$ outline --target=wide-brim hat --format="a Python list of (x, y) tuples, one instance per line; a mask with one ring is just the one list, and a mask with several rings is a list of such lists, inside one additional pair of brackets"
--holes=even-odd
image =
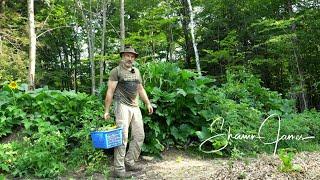
[(123, 53), (130, 53), (135, 54), (136, 59), (138, 57), (138, 53), (134, 50), (135, 49), (130, 46), (125, 46), (123, 51), (120, 51), (120, 55), (122, 58)]

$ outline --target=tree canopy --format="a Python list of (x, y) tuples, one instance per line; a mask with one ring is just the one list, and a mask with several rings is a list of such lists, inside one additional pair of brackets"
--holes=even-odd
[[(319, 65), (318, 61), (320, 44), (318, 40), (320, 35), (319, 2), (310, 0), (295, 0), (277, 1), (253, 0), (240, 1), (192, 0), (195, 17), (195, 35), (198, 46), (201, 66), (203, 74), (213, 76), (217, 81), (217, 85), (226, 81), (226, 70), (243, 66), (262, 79), (263, 86), (279, 92), (285, 97), (297, 100), (297, 107), (301, 110), (312, 108), (319, 108)], [(92, 0), (88, 1), (74, 0), (46, 0), (44, 1), (35, 1), (35, 15), (37, 42), (36, 77), (36, 87), (48, 86), (54, 89), (66, 89), (84, 92), (96, 91), (90, 88), (95, 81), (99, 81), (101, 75), (93, 72), (99, 72), (101, 60), (104, 75), (101, 79), (106, 80), (108, 70), (115, 65), (119, 58), (120, 38), (120, 1), (108, 0)], [(154, 61), (178, 62), (183, 68), (196, 69), (195, 58), (189, 26), (190, 20), (189, 8), (186, 0), (146, 1), (138, 1), (126, 0), (125, 5), (125, 12), (124, 17), (126, 38), (124, 43), (133, 45), (140, 53), (139, 63)], [(28, 17), (27, 4), (21, 1), (11, 1), (1, 0), (0, 41), (1, 81), (10, 80), (17, 80), (26, 81), (28, 69)], [(103, 3), (105, 7), (105, 30), (103, 26)], [(101, 40), (105, 31), (104, 41)]]

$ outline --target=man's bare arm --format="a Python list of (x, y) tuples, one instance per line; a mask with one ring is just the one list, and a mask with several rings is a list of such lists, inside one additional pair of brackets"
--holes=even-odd
[(114, 93), (115, 90), (117, 85), (118, 81), (110, 81), (109, 79), (108, 84), (108, 88), (105, 99), (105, 111), (104, 118), (107, 119), (111, 116), (109, 114), (110, 106), (111, 106)]
[(142, 84), (139, 84), (138, 87), (138, 91), (139, 95), (145, 104), (146, 104), (149, 114), (152, 114), (153, 113), (153, 109), (150, 102), (146, 92)]

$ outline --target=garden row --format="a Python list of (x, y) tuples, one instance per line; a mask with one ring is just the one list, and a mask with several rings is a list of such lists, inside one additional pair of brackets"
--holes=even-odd
[[(268, 119), (261, 129), (260, 136), (264, 138), (262, 143), (260, 138), (242, 139), (235, 134), (244, 135), (249, 134), (255, 137), (259, 137), (259, 130), (266, 117), (277, 114), (281, 119), (281, 128), (280, 135), (301, 135), (306, 138), (312, 136), (316, 138), (301, 140), (280, 140), (277, 148), (294, 148), (299, 151), (306, 150), (319, 150), (320, 134), (320, 114), (313, 110), (299, 114), (295, 112), (293, 101), (282, 98), (280, 94), (269, 90), (261, 86), (259, 79), (242, 68), (228, 70), (226, 78), (222, 84), (216, 83), (212, 77), (200, 77), (192, 71), (180, 69), (177, 64), (167, 63), (147, 63), (140, 67), (146, 90), (155, 109), (155, 113), (151, 117), (147, 115), (145, 107), (141, 104), (145, 125), (146, 137), (142, 152), (152, 154), (158, 154), (165, 149), (172, 147), (198, 149), (200, 144), (207, 140), (202, 146), (202, 151), (210, 151), (215, 149), (224, 148), (220, 151), (216, 151), (213, 156), (239, 156), (267, 152), (272, 153), (276, 144), (264, 144), (263, 142), (271, 142), (275, 140), (277, 136), (278, 120), (275, 116)], [(104, 170), (100, 173), (108, 174), (107, 156), (103, 151), (93, 149), (90, 138), (90, 130), (112, 123), (112, 121), (107, 122), (102, 119), (103, 109), (103, 99), (107, 87), (101, 87), (99, 96), (93, 97), (83, 93), (51, 90), (44, 88), (29, 92), (25, 91), (25, 88), (9, 85), (4, 83), (0, 92), (0, 137), (3, 141), (0, 145), (0, 173), (10, 174), (16, 176), (54, 177), (80, 167), (85, 167), (87, 173)], [(14, 134), (18, 136), (8, 141), (4, 140)], [(228, 138), (228, 133), (232, 133), (235, 138)], [(215, 138), (209, 138), (220, 134), (224, 134)]]

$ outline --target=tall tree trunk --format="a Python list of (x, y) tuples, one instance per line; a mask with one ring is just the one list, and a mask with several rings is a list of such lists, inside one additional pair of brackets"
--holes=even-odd
[(169, 42), (169, 57), (170, 61), (174, 60), (174, 56), (173, 55), (175, 46), (174, 48), (173, 30), (172, 24), (170, 24), (170, 28), (169, 33), (170, 31), (169, 36), (170, 36), (169, 39), (170, 39)]
[[(172, 41), (171, 36), (172, 38), (172, 25), (170, 24), (169, 23), (168, 27), (166, 35), (167, 34), (166, 38), (167, 42), (166, 52), (167, 50), (166, 55), (166, 61), (168, 61), (172, 60), (171, 49), (171, 45)], [(168, 15), (167, 18), (169, 19)]]
[(124, 7), (124, 2), (125, 4), (124, 0), (120, 0), (120, 35), (121, 51), (125, 50), (124, 49), (125, 35), (125, 31), (124, 16), (125, 12)]
[(193, 54), (192, 49), (192, 44), (190, 34), (188, 30), (188, 25), (190, 21), (189, 12), (188, 4), (186, 0), (180, 0), (180, 2), (182, 6), (180, 9), (180, 17), (185, 40), (185, 48), (184, 48), (186, 52), (185, 61), (185, 66), (186, 68), (190, 68), (191, 66), (191, 58)]
[(2, 53), (2, 37), (0, 35), (0, 56)]
[[(154, 60), (156, 57), (156, 53), (155, 50), (156, 52), (155, 47), (155, 42), (152, 38), (151, 41), (151, 46), (152, 56)], [(151, 32), (151, 37), (155, 36), (154, 35), (154, 31), (152, 27)]]
[(5, 9), (5, 2), (7, 1), (4, 0), (0, 0), (1, 7), (0, 8), (0, 14), (4, 13)]
[(193, 47), (195, 56), (196, 66), (197, 70), (199, 75), (201, 76), (201, 70), (200, 66), (199, 57), (197, 46), (197, 44), (195, 38), (195, 34), (194, 30), (195, 26), (194, 19), (194, 15), (191, 3), (191, 0), (187, 0), (189, 9), (190, 17), (190, 23), (189, 23), (191, 34)]
[(103, 57), (101, 61), (100, 59), (100, 78), (99, 85), (102, 86), (103, 81), (104, 65), (105, 59), (104, 61), (105, 51), (105, 39), (106, 23), (106, 0), (103, 0), (103, 20), (102, 41), (102, 55)]
[(171, 53), (170, 47), (171, 49), (171, 33), (170, 28), (171, 30), (170, 26), (172, 25), (169, 25), (168, 28), (168, 30), (166, 38), (167, 42), (166, 51), (166, 60), (167, 62), (171, 60), (170, 57), (171, 57), (170, 53)]
[(88, 57), (90, 61), (91, 81), (91, 94), (94, 95), (95, 93), (95, 72), (94, 53), (94, 34), (92, 21), (91, 0), (90, 1), (90, 10), (89, 21), (86, 17), (82, 8), (82, 5), (80, 0), (78, 0), (74, 3), (76, 3), (76, 6), (78, 6), (81, 12), (82, 17), (85, 23), (85, 27), (87, 32), (88, 46), (89, 57)]
[(287, 0), (284, 5), (285, 7), (285, 9), (289, 16), (291, 16), (293, 12), (293, 4), (292, 0)]
[(70, 48), (70, 72), (69, 70), (70, 74), (69, 72), (70, 76), (70, 80), (69, 83), (70, 81), (69, 87), (71, 90), (75, 90), (74, 85), (75, 81), (73, 80), (75, 80), (74, 71), (75, 58), (75, 53), (74, 42)]
[(93, 31), (91, 28), (91, 41), (90, 39), (91, 45), (90, 56), (91, 72), (91, 77), (92, 87), (91, 89), (92, 95), (95, 95), (96, 88), (95, 77), (95, 69), (94, 54), (95, 50), (94, 45), (94, 40), (95, 36)]
[[(62, 55), (61, 49), (59, 47), (59, 55), (60, 65), (61, 73), (65, 72), (65, 66)], [(64, 87), (65, 82), (64, 84), (65, 81), (64, 78), (61, 78), (61, 85), (60, 89), (63, 90), (65, 86)]]
[(69, 70), (70, 78), (70, 88), (71, 90), (75, 90), (74, 86), (75, 82), (74, 70), (74, 66), (76, 59), (76, 52), (75, 48), (74, 43), (73, 43), (70, 48), (70, 72)]
[(68, 49), (66, 45), (64, 43), (63, 48), (63, 52), (65, 65), (65, 69), (64, 71), (65, 77), (64, 76), (65, 80), (64, 78), (65, 85), (64, 89), (68, 89), (69, 90), (70, 73), (69, 62), (69, 58)]
[(91, 43), (90, 46), (90, 53), (89, 53), (91, 68), (91, 83), (92, 81), (91, 94), (94, 95), (95, 95), (96, 88), (95, 87), (95, 70), (94, 53), (95, 52), (94, 45), (94, 38), (95, 38), (94, 34), (94, 30), (92, 22), (92, 10), (91, 6), (92, 1), (90, 0), (90, 9), (89, 24), (90, 22), (89, 29), (89, 43)]
[[(293, 46), (293, 52), (296, 69), (297, 71), (299, 84), (301, 91), (298, 95), (298, 100), (301, 112), (307, 109), (308, 109), (308, 104), (307, 93), (305, 87), (305, 80), (303, 74), (303, 72), (300, 67), (299, 62), (298, 54), (299, 46), (298, 38), (295, 36), (291, 39)], [(285, 6), (288, 13), (289, 17), (292, 17), (293, 15), (293, 4), (292, 0), (287, 0)], [(291, 29), (295, 34), (296, 28), (296, 24), (293, 24), (291, 28)], [(300, 58), (302, 58), (301, 55)]]
[(29, 62), (30, 60), (29, 67), (29, 74), (28, 79), (29, 85), (28, 83), (29, 89), (29, 90), (33, 90), (35, 87), (35, 72), (36, 54), (36, 37), (35, 30), (34, 11), (34, 0), (28, 0), (28, 11), (29, 29), (29, 39), (30, 43), (29, 50)]
[(301, 70), (299, 64), (297, 53), (295, 48), (295, 46), (293, 50), (294, 54), (294, 57), (297, 70), (299, 81), (299, 85), (301, 89), (301, 93), (300, 93), (298, 102), (300, 102), (300, 110), (303, 111), (307, 109), (308, 109), (307, 97), (306, 93), (307, 95), (305, 88), (305, 82), (302, 71)]
[[(79, 34), (75, 33), (75, 43), (73, 43), (74, 53), (74, 63), (73, 67), (74, 71), (73, 74), (74, 72), (74, 88), (75, 92), (78, 92), (77, 78), (78, 70), (78, 65), (80, 70), (80, 63), (77, 62), (80, 62), (80, 48), (78, 35)], [(77, 12), (77, 8), (74, 8), (74, 17), (76, 17)], [(77, 23), (76, 22), (75, 28), (72, 29), (78, 29), (79, 27)]]
[[(81, 57), (80, 52), (80, 45), (77, 43), (79, 42), (78, 40), (76, 44), (77, 46), (76, 48), (75, 59), (76, 57), (75, 62), (74, 69), (75, 85), (75, 91), (78, 92), (78, 88), (77, 77), (78, 74), (81, 74), (81, 70), (80, 55)], [(76, 39), (78, 39), (77, 37), (76, 35)], [(81, 80), (80, 78), (80, 83), (81, 81)], [(81, 78), (81, 76), (79, 77)]]

